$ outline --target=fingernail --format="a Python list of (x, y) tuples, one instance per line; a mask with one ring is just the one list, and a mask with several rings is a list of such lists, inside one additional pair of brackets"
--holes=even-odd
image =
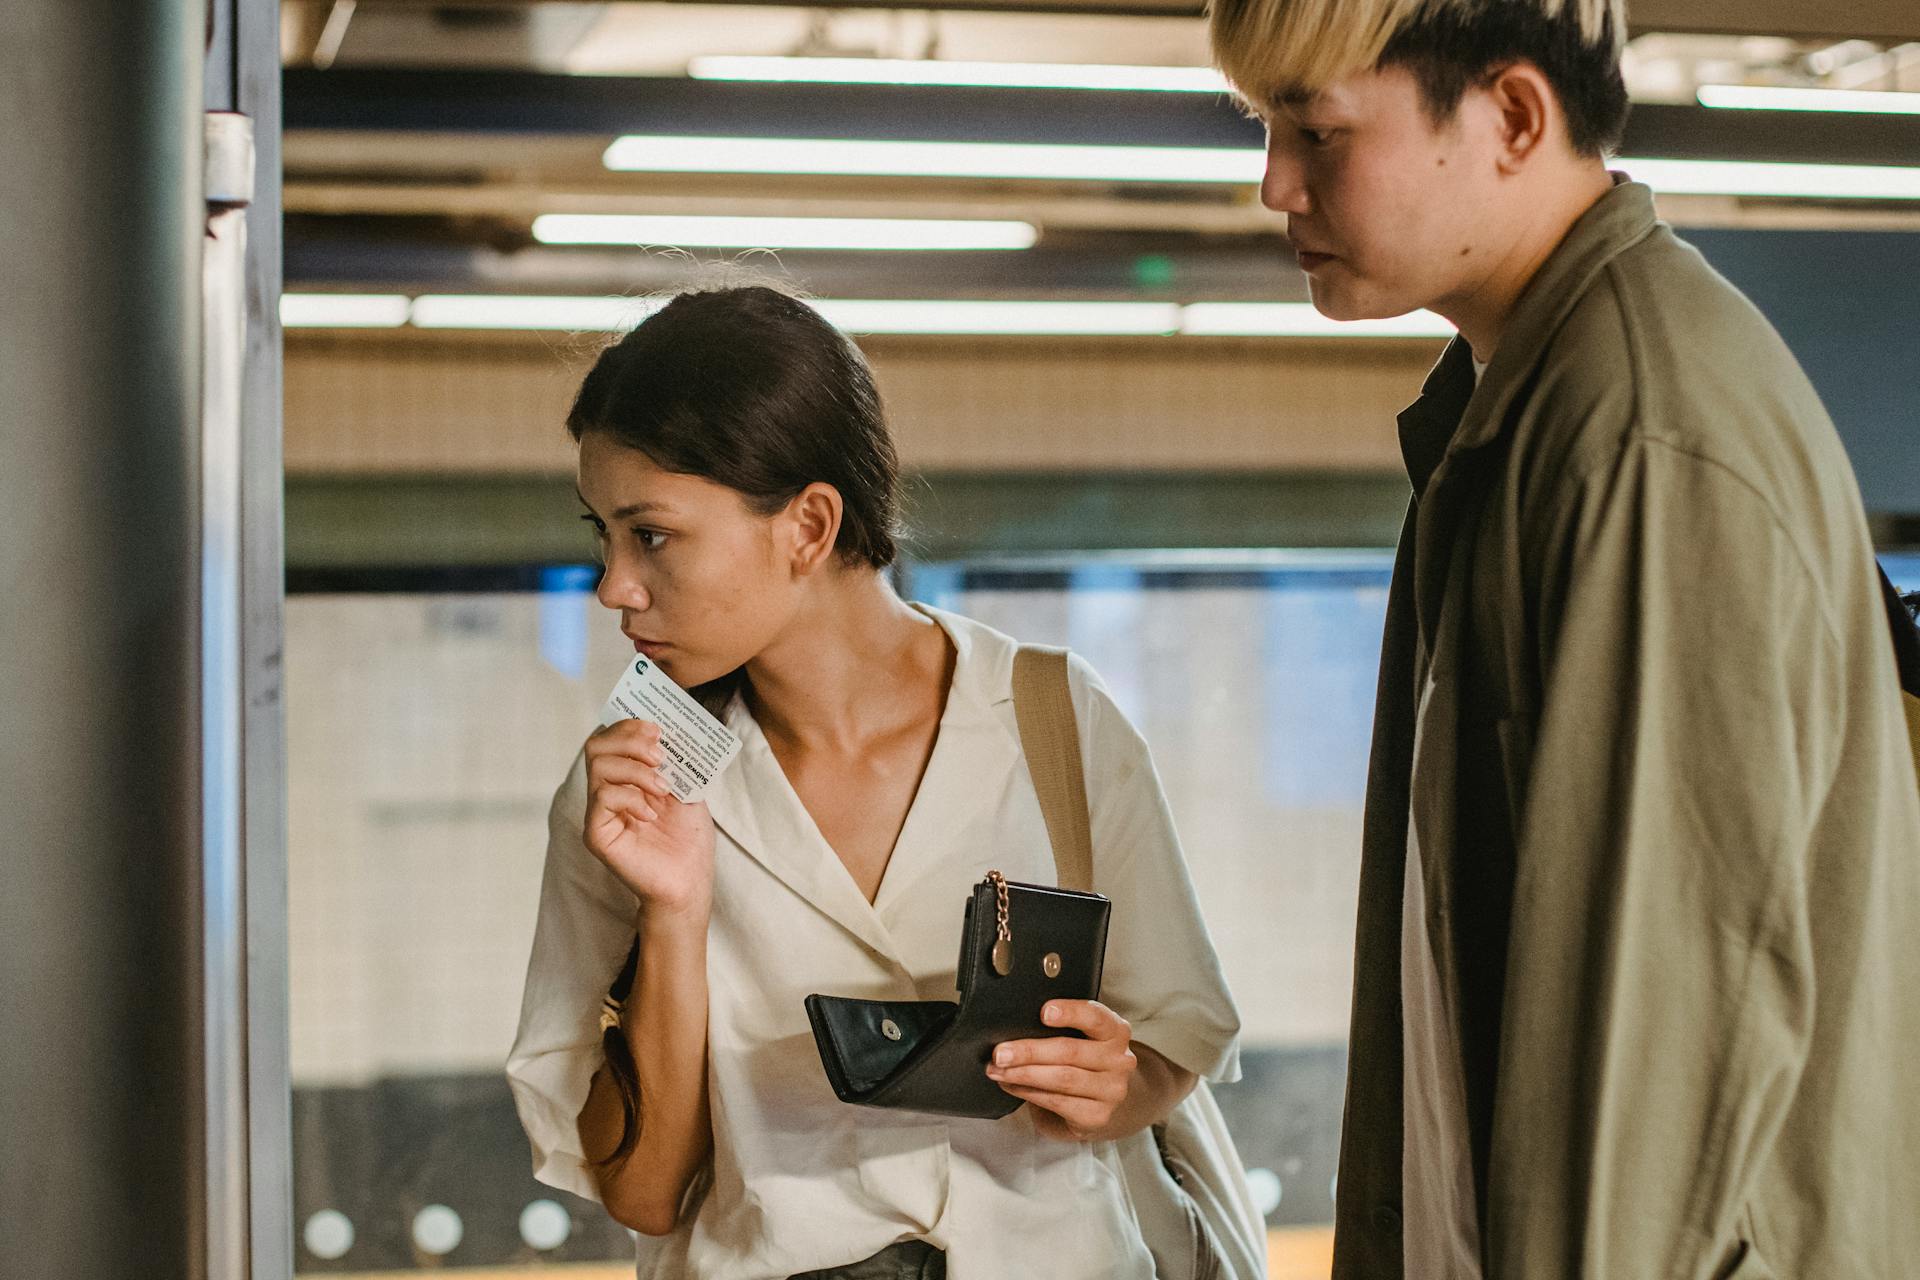
[(994, 1061), (996, 1065), (1003, 1066), (1009, 1063), (1011, 1059), (1011, 1052), (1003, 1047), (995, 1050)]
[(1043, 1020), (1050, 1023), (1058, 1020), (1059, 1015), (1059, 1011), (1058, 1007), (1048, 1003), (1043, 1009), (1042, 1014)]

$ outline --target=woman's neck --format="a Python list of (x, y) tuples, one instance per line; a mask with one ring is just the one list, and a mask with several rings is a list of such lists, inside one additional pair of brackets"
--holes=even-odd
[(873, 738), (897, 731), (904, 722), (920, 723), (944, 705), (951, 664), (947, 637), (939, 624), (902, 602), (879, 572), (845, 570), (819, 588), (779, 638), (746, 666), (748, 705), (764, 734), (801, 750), (858, 750)]

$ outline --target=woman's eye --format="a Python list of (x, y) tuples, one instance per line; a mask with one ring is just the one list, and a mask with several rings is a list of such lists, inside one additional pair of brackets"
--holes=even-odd
[(1312, 146), (1318, 147), (1323, 146), (1332, 138), (1332, 132), (1328, 130), (1300, 127), (1299, 132), (1302, 139)]
[(664, 541), (666, 535), (653, 530), (643, 529), (634, 529), (634, 536), (644, 550), (656, 550)]

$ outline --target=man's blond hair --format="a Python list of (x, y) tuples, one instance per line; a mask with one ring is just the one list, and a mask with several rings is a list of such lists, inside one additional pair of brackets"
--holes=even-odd
[(1583, 42), (1592, 47), (1610, 39), (1616, 56), (1625, 41), (1624, 0), (1209, 0), (1210, 37), (1217, 66), (1237, 91), (1257, 108), (1279, 100), (1311, 94), (1344, 77), (1376, 67), (1396, 37), (1417, 22), (1445, 16), (1466, 20), (1495, 5), (1534, 8), (1542, 18), (1576, 20)]

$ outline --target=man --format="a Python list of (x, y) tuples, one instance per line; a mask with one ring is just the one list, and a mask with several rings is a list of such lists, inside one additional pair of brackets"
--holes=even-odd
[(1892, 1280), (1920, 1275), (1920, 806), (1859, 493), (1831, 423), (1785, 346), (1760, 315), (1656, 218), (1650, 190), (1606, 170), (1626, 116), (1620, 0), (1215, 0), (1211, 20), (1217, 61), (1269, 129), (1264, 203), (1284, 215), (1318, 309), (1343, 320), (1436, 310), (1461, 330), (1399, 426), (1415, 496), (1394, 572), (1369, 781), (1346, 1120), (1338, 1185), (1335, 1274), (1339, 1279)]

